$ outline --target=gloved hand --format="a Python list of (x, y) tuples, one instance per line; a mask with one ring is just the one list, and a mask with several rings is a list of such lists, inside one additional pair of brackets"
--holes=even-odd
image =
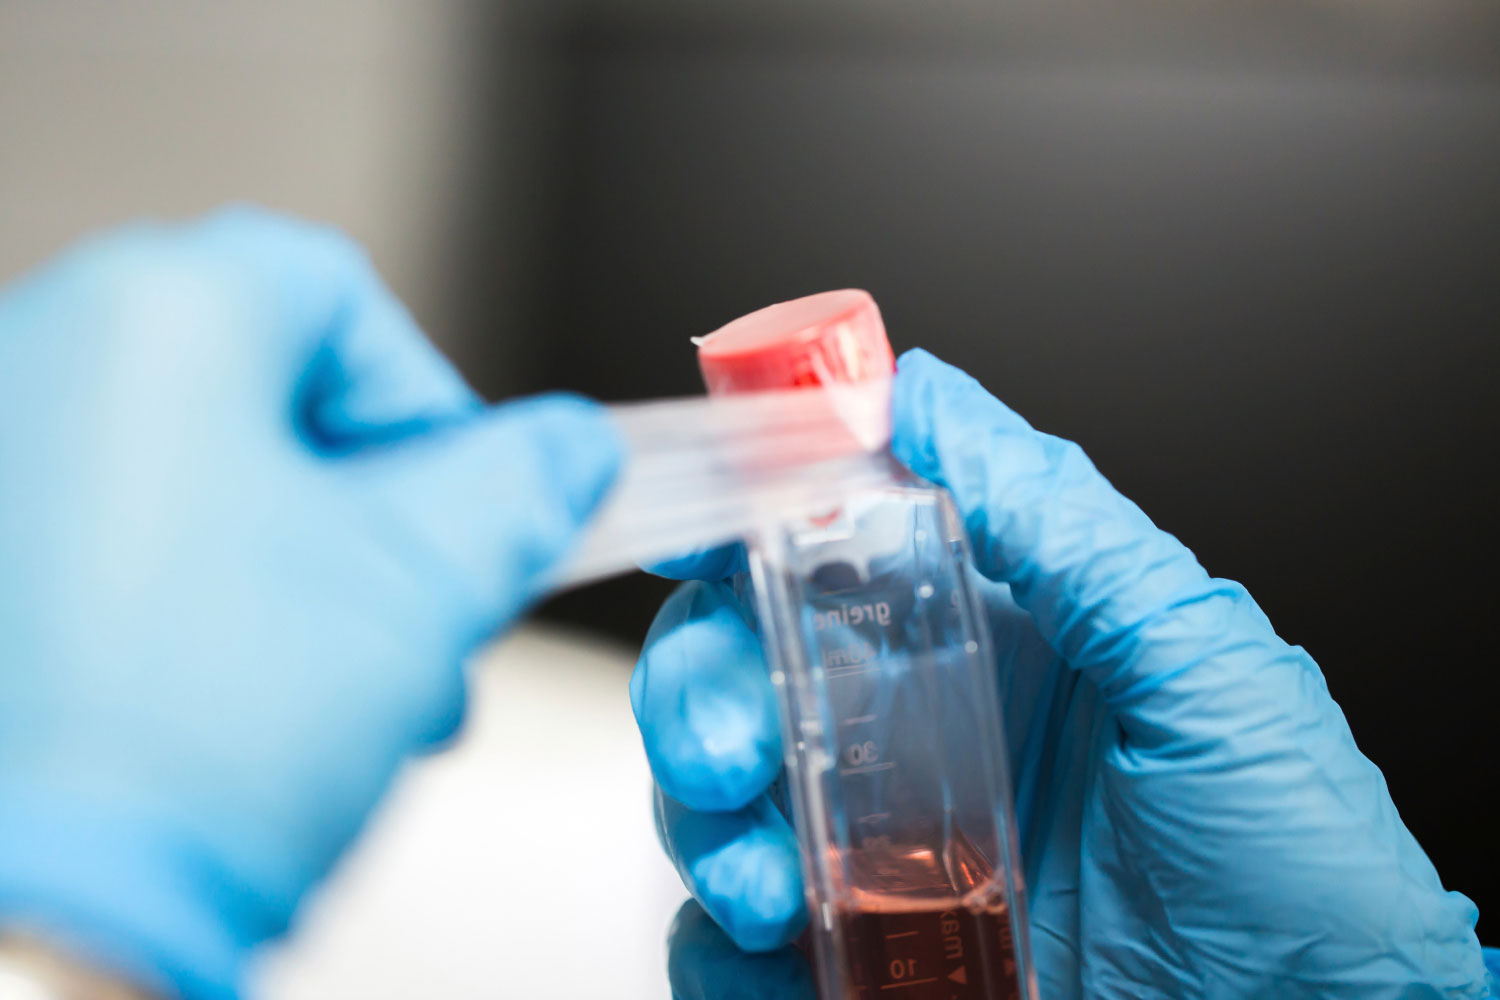
[(486, 409), (421, 334), (354, 245), (329, 230), (237, 209), (188, 226), (139, 225), (89, 242), (3, 292), (0, 313), (0, 925), (39, 933), (164, 991), (199, 997), (232, 997), (248, 950), (285, 928), (299, 900), (344, 850), (405, 757), (452, 734), (463, 713), (465, 654), (520, 611), (613, 477), (618, 446), (590, 403), (557, 397)]
[[(1360, 753), (1311, 656), (1281, 640), (1242, 586), (1208, 576), (1189, 551), (1107, 484), (1076, 445), (1039, 433), (966, 376), (920, 351), (903, 357), (894, 389), (895, 451), (915, 472), (951, 488), (970, 532), (996, 641), (1040, 994), (1049, 1000), (1074, 997), (1482, 997), (1488, 988), (1472, 902), (1448, 891), (1398, 816), (1378, 769)], [(803, 924), (804, 904), (793, 832), (765, 793), (782, 763), (776, 708), (758, 645), (723, 575), (734, 567), (722, 552), (673, 567), (707, 579), (684, 584), (657, 615), (632, 684), (632, 698), (658, 784), (658, 824), (665, 845), (697, 900), (741, 947), (760, 951), (788, 943)], [(704, 961), (673, 955), (680, 999), (764, 996), (688, 910), (673, 943), (695, 941)]]

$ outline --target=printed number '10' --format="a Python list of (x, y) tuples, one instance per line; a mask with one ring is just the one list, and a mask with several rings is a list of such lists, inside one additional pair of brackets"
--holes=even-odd
[(898, 981), (916, 976), (916, 959), (898, 959), (891, 962), (889, 969), (891, 979)]

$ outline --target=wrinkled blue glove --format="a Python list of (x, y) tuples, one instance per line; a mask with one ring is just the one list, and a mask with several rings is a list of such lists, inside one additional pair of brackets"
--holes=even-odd
[(463, 715), (465, 654), (520, 611), (613, 477), (617, 444), (591, 403), (543, 398), (488, 410), (428, 343), (351, 242), (325, 229), (238, 209), (186, 226), (140, 225), (90, 241), (0, 294), (0, 924), (39, 932), (163, 991), (213, 998), (234, 996), (248, 950), (286, 928), (298, 902), (348, 845), (402, 760), (452, 733)]
[[(1489, 988), (1471, 901), (1444, 890), (1434, 869), (1397, 814), (1379, 770), (1360, 753), (1312, 658), (1280, 639), (1241, 585), (1209, 577), (1190, 552), (1108, 485), (1077, 446), (1035, 431), (967, 376), (920, 351), (903, 357), (894, 389), (895, 451), (915, 472), (952, 489), (970, 534), (997, 647), (1035, 957), (1043, 998), (1483, 997)], [(792, 940), (805, 916), (793, 831), (766, 793), (782, 761), (775, 701), (747, 615), (722, 577), (736, 567), (723, 551), (671, 567), (706, 580), (684, 584), (657, 615), (632, 684), (632, 698), (658, 785), (658, 825), (666, 848), (697, 900), (742, 948), (765, 951)], [(672, 967), (679, 999), (765, 996), (690, 908), (679, 919)]]

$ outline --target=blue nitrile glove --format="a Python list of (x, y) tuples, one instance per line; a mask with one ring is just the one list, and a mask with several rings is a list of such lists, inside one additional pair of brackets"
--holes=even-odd
[(232, 997), (248, 950), (285, 928), (299, 900), (344, 850), (405, 757), (452, 734), (463, 713), (465, 654), (519, 612), (613, 477), (617, 443), (590, 403), (544, 398), (487, 410), (416, 328), (355, 246), (332, 231), (241, 209), (186, 226), (139, 225), (88, 242), (0, 294), (0, 925), (36, 932), (161, 990), (197, 997)]
[[(1396, 813), (1379, 770), (1360, 753), (1311, 656), (1281, 640), (1242, 586), (1209, 577), (1190, 552), (1112, 488), (1075, 445), (1037, 432), (968, 377), (920, 351), (903, 357), (894, 389), (895, 452), (915, 471), (953, 490), (972, 539), (997, 646), (1035, 955), (1043, 997), (1218, 998), (1486, 997), (1487, 979), (1470, 900), (1448, 891)], [(756, 641), (726, 582), (691, 582), (669, 599), (652, 628), (631, 690), (658, 786), (658, 819), (663, 841), (696, 898), (741, 947), (759, 950), (785, 944), (802, 926), (804, 905), (793, 834), (765, 792), (782, 763), (775, 705)], [(759, 995), (710, 942), (711, 967), (680, 992), (681, 1000), (698, 997)], [(673, 569), (715, 579), (734, 567), (722, 551)]]
[(679, 910), (668, 933), (668, 966), (672, 1000), (818, 1000), (809, 964), (802, 953), (790, 947), (771, 952), (755, 953), (742, 951), (694, 900), (689, 900)]

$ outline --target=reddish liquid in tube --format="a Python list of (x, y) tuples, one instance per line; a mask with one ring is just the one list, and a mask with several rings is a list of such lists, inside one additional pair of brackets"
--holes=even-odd
[(928, 849), (861, 851), (848, 870), (852, 876), (875, 891), (854, 891), (848, 903), (833, 912), (846, 946), (847, 996), (822, 996), (820, 1000), (871, 1000), (880, 996), (901, 1000), (1020, 1000), (1011, 918), (1002, 888), (993, 881), (991, 867), (962, 835), (955, 832), (941, 858)]
[(898, 899), (881, 904), (891, 909), (856, 909), (840, 917), (849, 945), (852, 991), (848, 998), (830, 998), (834, 1000), (890, 996), (913, 1000), (1019, 1000), (1009, 913), (998, 896), (992, 905), (966, 903), (948, 908), (902, 908)]

